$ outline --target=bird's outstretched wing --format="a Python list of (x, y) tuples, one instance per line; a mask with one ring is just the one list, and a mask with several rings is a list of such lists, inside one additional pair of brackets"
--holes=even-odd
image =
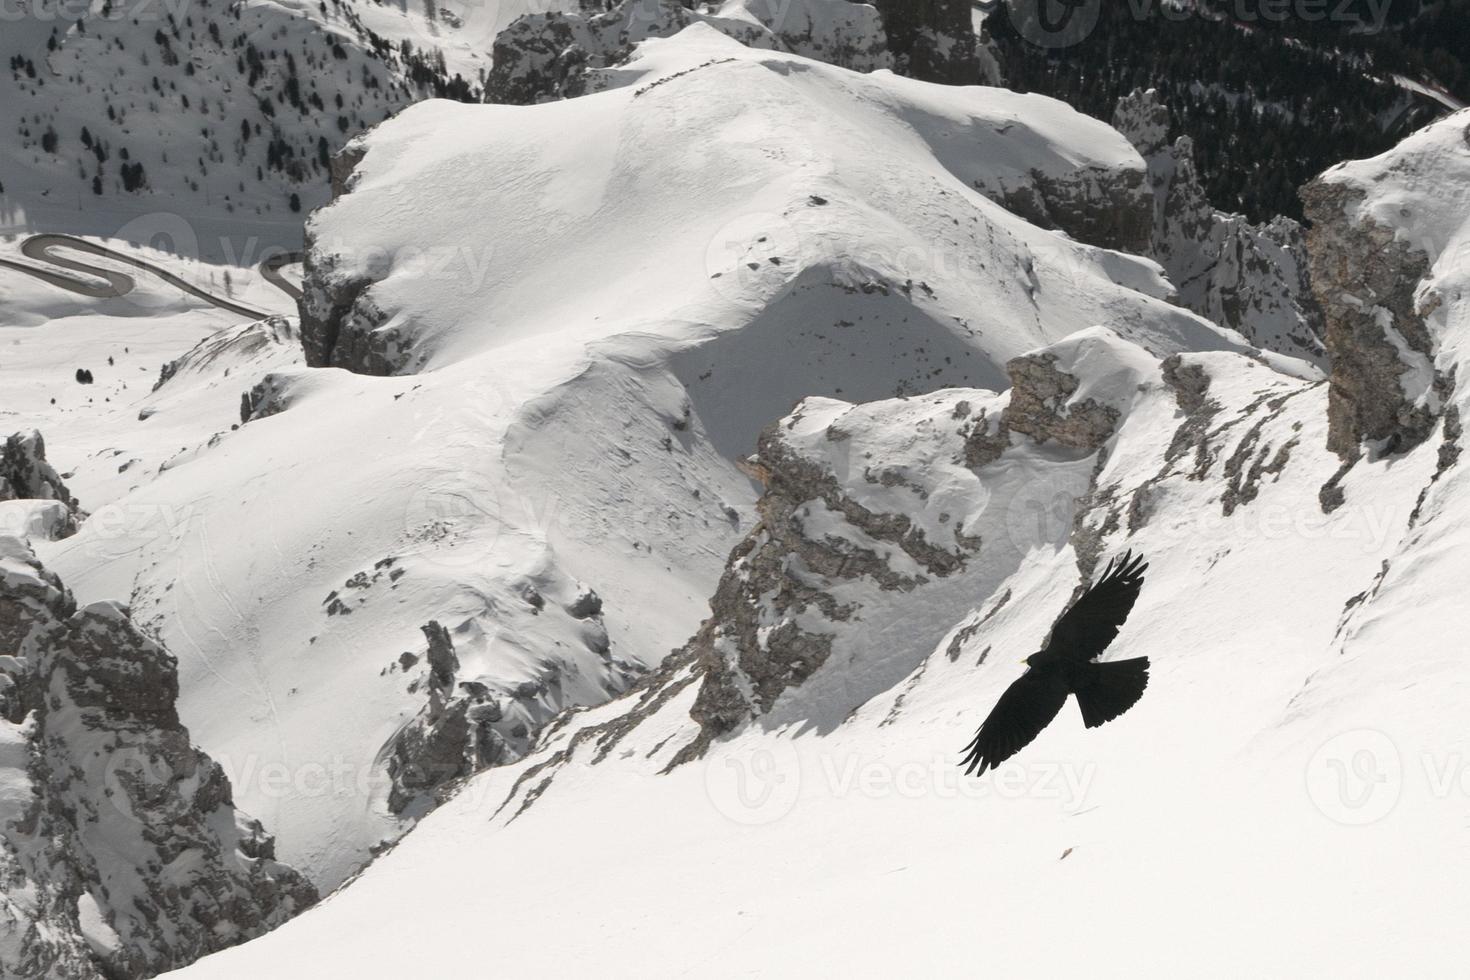
[(1101, 578), (1062, 615), (1055, 625), (1045, 653), (1077, 661), (1090, 661), (1098, 657), (1115, 638), (1139, 595), (1148, 566), (1142, 555), (1134, 557), (1130, 551), (1108, 563)]
[(1011, 685), (1000, 698), (970, 744), (966, 747), (967, 755), (963, 763), (968, 775), (980, 775), (1014, 755), (1033, 740), (1059, 713), (1068, 695), (1068, 686), (1060, 670), (1053, 668), (1031, 668)]

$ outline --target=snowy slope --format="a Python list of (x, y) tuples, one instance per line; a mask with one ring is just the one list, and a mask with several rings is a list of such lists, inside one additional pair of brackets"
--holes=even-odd
[[(1337, 466), (1325, 449), (1324, 390), (1234, 355), (1187, 356), (1181, 366), (1208, 377), (1209, 408), (1200, 429), (1157, 364), (1094, 333), (1060, 348), (1092, 397), (1123, 412), (1107, 460), (1023, 438), (956, 484), (930, 460), (964, 452), (957, 403), (994, 407), (996, 396), (964, 391), (854, 408), (817, 400), (791, 419), (789, 440), (878, 508), (877, 490), (848, 462), (848, 445), (874, 468), (922, 475), (934, 504), (900, 511), (923, 522), (970, 513), (984, 542), (961, 573), (909, 590), (885, 591), (875, 577), (801, 576), (859, 612), (836, 630), (832, 660), (762, 717), (666, 775), (661, 773), (699, 734), (687, 663), (644, 694), (571, 719), (535, 762), (566, 752), (508, 792), (519, 772), (495, 770), (480, 777), (330, 903), (255, 944), (202, 962), (183, 976), (246, 977), (281, 963), (306, 963), (330, 976), (471, 969), (488, 945), (506, 969), (532, 969), (541, 943), (561, 942), (572, 968), (640, 976), (652, 961), (719, 975), (797, 975), (810, 970), (964, 972), (979, 969), (1039, 976), (1103, 965), (1106, 976), (1166, 970), (1184, 962), (1205, 976), (1263, 972), (1454, 972), (1439, 954), (1463, 916), (1466, 802), (1457, 781), (1467, 745), (1457, 719), (1468, 680), (1462, 658), (1401, 628), (1339, 635), (1343, 606), (1414, 550), (1405, 512), (1435, 470), (1433, 451), (1360, 476), (1347, 490), (1353, 504), (1323, 516), (1316, 492)], [(1143, 596), (1110, 657), (1152, 656), (1151, 688), (1133, 712), (1102, 730), (1085, 731), (1073, 707), (1016, 761), (978, 782), (959, 776), (959, 748), (1068, 600), (1081, 563), (1128, 547), (1153, 560)], [(483, 942), (410, 951), (349, 937), (448, 926), (477, 921)], [(1432, 616), (1440, 629), (1463, 629), (1464, 611), (1378, 596), (1356, 613), (1371, 620)], [(1465, 571), (1450, 567), (1454, 537), (1434, 548), (1440, 567), (1402, 583), (1430, 603)], [(1259, 453), (1288, 461), (1227, 515), (1225, 502)], [(1335, 765), (1363, 765), (1358, 752), (1376, 753), (1387, 785), (1342, 783)], [(518, 883), (514, 915), (483, 879)], [(802, 519), (806, 534), (827, 540), (838, 526)], [(1053, 941), (1057, 916), (1075, 923), (1069, 943)], [(1167, 461), (1173, 434), (1183, 431), (1186, 452)], [(1092, 374), (1099, 342), (1113, 369)], [(888, 568), (904, 572), (904, 555), (890, 548)], [(430, 896), (406, 912), (402, 895)], [(564, 922), (583, 924), (568, 945)], [(1048, 514), (1054, 500), (1079, 513)]]
[[(396, 378), (299, 367), (280, 327), (242, 327), (201, 344), (155, 392), (156, 371), (214, 329), (220, 318), (179, 319), (180, 335), (160, 336), (142, 383), (109, 389), (109, 447), (87, 446), (79, 433), (88, 416), (52, 411), (41, 388), (28, 408), (85, 508), (109, 514), (68, 539), (36, 546), (83, 598), (122, 597), (180, 660), (183, 721), (230, 774), (238, 802), (278, 836), (282, 857), (328, 888), (356, 869), (379, 842), (396, 838), (445, 785), (486, 760), (514, 761), (562, 708), (606, 701), (694, 632), (731, 546), (750, 528), (756, 490), (739, 466), (762, 428), (808, 394), (866, 400), (957, 385), (1003, 385), (1008, 358), (1098, 323), (1162, 355), (1185, 349), (1242, 349), (1241, 340), (1164, 301), (1170, 290), (1152, 263), (1081, 244), (1018, 219), (990, 199), (1030, 194), (1080, 222), (1104, 228), (1116, 209), (1098, 187), (1136, 185), (1144, 164), (1122, 136), (1053, 102), (991, 89), (943, 89), (880, 72), (866, 75), (741, 45), (700, 27), (640, 48), (633, 71), (644, 79), (592, 97), (530, 108), (422, 103), (367, 137), (348, 192), (314, 219), (303, 336), (308, 360), (321, 351), (337, 300), (356, 291), (336, 362), (361, 369), (402, 352)], [(436, 675), (424, 626), (446, 629), (456, 666)]]
[[(1365, 309), (1401, 366), (1359, 377), (1366, 355), (1339, 360), (1326, 381), (1302, 363), (1219, 350), (1162, 358), (1113, 329), (1079, 328), (1009, 362), (1006, 392), (958, 389), (857, 405), (828, 397), (810, 398), (765, 435), (750, 470), (764, 480), (760, 520), (732, 555), (703, 628), (632, 696), (562, 719), (525, 763), (482, 773), (334, 899), (255, 943), (203, 960), (179, 976), (246, 978), (295, 964), (327, 977), (477, 970), (492, 955), (499, 970), (537, 969), (553, 946), (567, 968), (615, 976), (917, 972), (1291, 974), (1456, 976), (1468, 855), (1463, 708), (1470, 681), (1462, 649), (1469, 493), (1459, 456), (1470, 221), (1470, 158), (1462, 115), (1432, 127), (1384, 157), (1331, 170), (1322, 181), (1344, 206), (1317, 216), (1313, 268), (1335, 267), (1337, 289), (1368, 281), (1394, 241), (1425, 262), (1412, 309), (1391, 296), (1327, 303), (1329, 351), (1347, 352), (1348, 310)], [(1019, 757), (980, 781), (959, 777), (960, 747), (1098, 563), (1128, 547), (1151, 558), (1144, 593), (1107, 657), (1151, 657), (1150, 690), (1124, 718), (1089, 732), (1072, 706)], [(1379, 439), (1362, 426), (1344, 429), (1338, 391), (1367, 383), (1423, 412), (1429, 438)], [(407, 945), (402, 935), (473, 935), (476, 940)]]

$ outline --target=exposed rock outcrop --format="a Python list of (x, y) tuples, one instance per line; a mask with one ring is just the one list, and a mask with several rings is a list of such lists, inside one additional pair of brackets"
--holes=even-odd
[[(1028, 354), (1011, 360), (1006, 367), (1012, 384), (1003, 411), (993, 420), (982, 415), (969, 430), (965, 442), (965, 460), (972, 467), (981, 467), (997, 459), (1012, 445), (1011, 433), (1019, 434), (1040, 445), (1051, 444), (1076, 453), (1090, 454), (1101, 448), (1113, 435), (1121, 415), (1118, 405), (1085, 394), (1078, 398), (1080, 379), (1068, 369), (1076, 355), (1077, 343), (1070, 342), (1055, 349)], [(1127, 350), (1112, 333), (1100, 329), (1085, 332), (1071, 341), (1097, 340), (1096, 349), (1111, 355)], [(1151, 368), (1140, 358), (1119, 359), (1110, 376), (1144, 376)], [(1127, 393), (1114, 387), (1113, 395)]]
[(240, 420), (242, 424), (279, 414), (289, 406), (289, 396), (290, 378), (285, 375), (273, 373), (264, 377), (241, 396)]
[(456, 694), (455, 683), (460, 667), (449, 631), (435, 620), (421, 627), (427, 641), (427, 704), (420, 714), (395, 737), (387, 766), (391, 784), (389, 806), (395, 814), (405, 814), (416, 801), (428, 806), (434, 790), (501, 760), (506, 745), (489, 724), (502, 719), (502, 711), (483, 684), (468, 684), (464, 693)]
[(0, 500), (30, 499), (57, 500), (73, 511), (79, 510), (79, 505), (66, 486), (61, 476), (47, 460), (44, 439), (38, 430), (32, 429), (11, 434), (0, 448)]
[(1396, 236), (1395, 230), (1357, 213), (1366, 193), (1353, 185), (1318, 178), (1301, 191), (1312, 226), (1307, 238), (1314, 282), (1326, 315), (1326, 350), (1331, 363), (1328, 448), (1345, 460), (1353, 459), (1370, 443), (1386, 454), (1407, 451), (1426, 441), (1436, 426), (1448, 381), (1434, 370), (1435, 346), (1425, 318), (1432, 312), (1417, 299), (1420, 283), (1430, 271), (1430, 256)]
[(332, 201), (350, 191), (351, 180), (366, 152), (358, 139), (346, 144), (338, 153), (331, 155), (329, 162), (329, 170)]
[(1057, 368), (1057, 354), (1046, 352), (1015, 359), (1008, 364), (1008, 372), (1012, 380), (1011, 397), (1003, 417), (1003, 423), (1009, 430), (1029, 436), (1038, 443), (1054, 442), (1064, 447), (1090, 453), (1098, 449), (1113, 433), (1120, 414), (1116, 408), (1088, 398), (1073, 403), (1071, 399), (1077, 391), (1079, 383), (1076, 377)]
[[(1158, 376), (1157, 361), (1107, 330), (1086, 330), (1047, 350), (1013, 359), (1007, 366), (1014, 386), (1005, 396), (949, 391), (928, 397), (934, 405), (894, 403), (861, 407), (890, 425), (894, 414), (912, 413), (923, 434), (919, 443), (942, 445), (945, 463), (925, 471), (884, 441), (848, 446), (853, 437), (842, 414), (826, 426), (821, 442), (813, 441), (811, 416), (832, 417), (836, 402), (809, 398), (786, 420), (765, 430), (749, 467), (766, 486), (758, 507), (761, 521), (733, 554), (711, 604), (712, 615), (681, 653), (704, 677), (690, 713), (704, 733), (681, 757), (698, 754), (710, 740), (771, 709), (783, 694), (809, 680), (832, 656), (835, 635), (859, 622), (864, 608), (850, 584), (862, 583), (869, 593), (908, 593), (958, 575), (982, 549), (982, 534), (963, 515), (977, 503), (976, 518), (984, 511), (984, 491), (973, 471), (945, 478), (945, 467), (981, 468), (998, 459), (1014, 438), (1060, 449), (1068, 461), (1083, 463), (1113, 436), (1124, 409), (1145, 380)], [(955, 482), (972, 488), (942, 504), (932, 497), (938, 486), (952, 494)], [(1073, 371), (1085, 359), (1090, 380), (1085, 385)]]
[(20, 510), (8, 510), (4, 521), (0, 523), (0, 533), (14, 533), (56, 541), (74, 534), (85, 514), (57, 471), (47, 460), (44, 439), (39, 431), (32, 429), (11, 434), (0, 446), (0, 501), (25, 501)]
[[(424, 695), (424, 706), (395, 734), (383, 751), (390, 786), (388, 804), (393, 813), (406, 819), (417, 819), (437, 805), (458, 781), (488, 767), (518, 760), (530, 750), (541, 727), (577, 700), (575, 667), (543, 656), (536, 679), (510, 683), (478, 672), (484, 651), (474, 649), (484, 637), (484, 624), (472, 619), (453, 630), (434, 620), (421, 627), (426, 643), (422, 653), (404, 652), (392, 674), (413, 673), (410, 692)], [(584, 640), (610, 669), (609, 689), (604, 695), (623, 691), (635, 681), (638, 670), (613, 658), (601, 616), (601, 601), (592, 590), (569, 583), (557, 583), (558, 603), (528, 586), (525, 596), (529, 616), (564, 616), (577, 623)], [(466, 642), (464, 651), (456, 647), (456, 634)]]
[(1252, 224), (1241, 216), (1220, 212), (1210, 204), (1194, 169), (1192, 141), (1186, 136), (1168, 143), (1169, 114), (1154, 90), (1136, 90), (1118, 103), (1112, 125), (1131, 140), (1148, 165), (1148, 181), (1153, 197), (1151, 229), (1139, 251), (1159, 262), (1179, 291), (1178, 303), (1222, 326), (1236, 330), (1258, 347), (1321, 362), (1323, 355), (1323, 319), (1311, 288), (1303, 229), (1296, 221), (1279, 217), (1266, 224)]
[(80, 980), (149, 977), (261, 934), (312, 904), (317, 896), (310, 882), (274, 858), (273, 840), (259, 824), (235, 809), (224, 770), (192, 745), (174, 707), (179, 685), (174, 659), (133, 625), (124, 606), (101, 602), (79, 609), (66, 589), (16, 539), (0, 539), (0, 677), (5, 719), (0, 724), (0, 759), (9, 791), (0, 805), (0, 973), (15, 978), (71, 977)]
[[(833, 634), (819, 624), (848, 621), (856, 610), (833, 594), (843, 581), (868, 579), (884, 590), (910, 591), (927, 580), (952, 574), (981, 543), (959, 535), (953, 547), (936, 546), (907, 515), (871, 511), (852, 497), (829, 471), (788, 443), (779, 424), (764, 430), (751, 466), (764, 482), (765, 492), (758, 504), (759, 524), (733, 553), (711, 603), (711, 616), (682, 653), (701, 668), (705, 677), (690, 713), (710, 738), (723, 734), (754, 715), (768, 711), (783, 692), (802, 683), (826, 662), (832, 651)], [(834, 440), (842, 438), (840, 430), (828, 434)]]
[(345, 276), (336, 270), (334, 255), (317, 247), (308, 224), (302, 296), (298, 301), (302, 346), (309, 367), (340, 367), (361, 374), (388, 376), (403, 370), (410, 362), (387, 316), (377, 307), (367, 292), (371, 279)]
[(1014, 213), (1043, 228), (1060, 230), (1080, 241), (1099, 247), (1140, 254), (1149, 251), (1153, 202), (1143, 173), (1135, 169), (1090, 167), (1063, 174), (1032, 170), (1028, 184), (995, 193), (984, 187), (976, 188)]
[[(388, 377), (404, 365), (398, 354), (391, 330), (384, 329), (388, 319), (367, 294), (374, 276), (344, 274), (339, 268), (340, 257), (330, 249), (319, 247), (311, 221), (305, 228), (302, 293), (297, 302), (301, 346), (307, 367), (340, 367), (358, 373)], [(367, 152), (364, 133), (331, 159), (333, 201), (351, 191), (353, 176)]]

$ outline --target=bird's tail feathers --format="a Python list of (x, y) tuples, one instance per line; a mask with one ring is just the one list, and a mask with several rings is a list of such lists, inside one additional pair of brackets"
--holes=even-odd
[(1134, 705), (1141, 697), (1148, 683), (1149, 659), (1144, 657), (1127, 660), (1090, 664), (1088, 681), (1077, 688), (1075, 693), (1087, 728), (1095, 728), (1118, 717)]

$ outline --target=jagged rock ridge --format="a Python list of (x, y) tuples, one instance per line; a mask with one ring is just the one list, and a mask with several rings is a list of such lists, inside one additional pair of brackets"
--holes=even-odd
[(1193, 144), (1187, 135), (1168, 143), (1169, 114), (1154, 90), (1137, 90), (1118, 102), (1112, 125), (1130, 139), (1148, 165), (1148, 181), (1153, 197), (1151, 230), (1141, 251), (1160, 263), (1179, 291), (1179, 302), (1196, 313), (1237, 331), (1259, 347), (1321, 363), (1323, 359), (1323, 318), (1310, 284), (1304, 235), (1300, 224), (1283, 216), (1262, 224), (1252, 224), (1242, 216), (1224, 213), (1211, 206), (1195, 171)]

